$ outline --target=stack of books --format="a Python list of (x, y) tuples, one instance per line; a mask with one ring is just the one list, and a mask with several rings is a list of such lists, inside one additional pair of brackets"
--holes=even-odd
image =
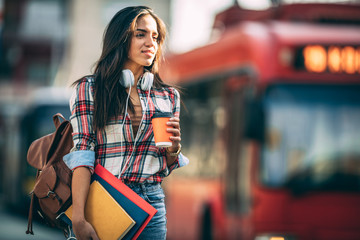
[[(137, 238), (154, 215), (156, 214), (157, 210), (144, 200), (121, 181), (100, 165), (97, 165), (93, 174), (85, 209), (85, 217), (93, 226), (98, 236), (102, 240), (114, 240), (121, 239), (132, 240)], [(69, 225), (71, 225), (72, 212), (72, 206), (70, 206), (60, 218)]]

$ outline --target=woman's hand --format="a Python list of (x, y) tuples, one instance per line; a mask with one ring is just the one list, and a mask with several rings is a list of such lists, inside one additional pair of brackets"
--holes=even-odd
[(169, 166), (173, 164), (177, 158), (177, 155), (173, 156), (169, 154), (178, 152), (179, 148), (181, 147), (180, 143), (181, 139), (181, 134), (180, 125), (179, 121), (180, 121), (178, 117), (173, 117), (168, 120), (167, 125), (170, 128), (167, 128), (167, 132), (171, 133), (174, 135), (170, 137), (170, 139), (172, 142), (172, 146), (168, 147), (166, 151), (166, 156), (167, 166)]
[(181, 137), (180, 121), (178, 117), (171, 117), (167, 123), (167, 127), (168, 126), (172, 128), (167, 128), (167, 132), (173, 133), (173, 136), (169, 137), (172, 142), (172, 146), (168, 148), (168, 151), (171, 152), (175, 152), (179, 149), (180, 145)]
[(77, 240), (99, 240), (99, 239), (94, 229), (91, 224), (84, 219), (80, 219), (80, 220), (73, 219), (73, 230)]

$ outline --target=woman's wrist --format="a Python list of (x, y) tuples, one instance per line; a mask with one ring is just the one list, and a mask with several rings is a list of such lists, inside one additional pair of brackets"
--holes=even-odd
[(179, 155), (179, 154), (181, 150), (181, 144), (179, 143), (178, 147), (176, 149), (172, 149), (172, 147), (170, 147), (166, 148), (166, 151), (167, 155), (174, 157)]
[(80, 220), (80, 221), (84, 219), (85, 219), (85, 211), (84, 206), (78, 205), (73, 203), (72, 216), (73, 219)]
[(72, 223), (74, 224), (78, 224), (86, 222), (85, 216), (81, 214), (77, 214), (73, 213), (72, 218)]

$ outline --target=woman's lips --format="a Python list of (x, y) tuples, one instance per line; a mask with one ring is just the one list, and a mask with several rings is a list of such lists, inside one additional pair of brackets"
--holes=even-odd
[(141, 52), (150, 57), (152, 57), (154, 56), (154, 52), (150, 50), (144, 50)]

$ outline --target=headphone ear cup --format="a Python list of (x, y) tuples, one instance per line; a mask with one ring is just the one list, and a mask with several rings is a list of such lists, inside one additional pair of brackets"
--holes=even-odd
[(154, 77), (153, 73), (149, 72), (145, 72), (142, 78), (141, 83), (141, 88), (143, 91), (147, 91), (150, 90), (153, 84)]
[(129, 88), (129, 87), (134, 85), (134, 76), (130, 69), (125, 69), (123, 70), (122, 71), (122, 76), (120, 80), (120, 83), (123, 87), (128, 88)]

